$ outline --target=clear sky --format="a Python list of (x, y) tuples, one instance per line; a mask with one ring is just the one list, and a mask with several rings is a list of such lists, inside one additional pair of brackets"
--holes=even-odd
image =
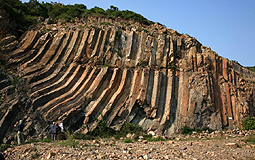
[[(160, 1), (154, 0), (91, 0), (87, 1), (85, 0), (44, 0), (44, 2), (52, 2), (50, 1), (59, 2), (65, 4), (85, 4), (89, 9), (97, 6), (107, 10), (111, 4), (119, 8), (119, 10), (128, 10), (133, 11), (142, 15), (146, 18), (155, 22), (159, 22), (165, 25), (169, 28), (176, 30), (180, 33), (187, 33), (200, 41), (205, 46), (211, 47), (211, 49), (218, 53), (222, 57), (237, 61), (244, 66), (255, 66), (255, 0), (162, 0)], [(30, 0), (21, 0), (24, 2), (28, 2)], [(38, 1), (42, 3), (42, 0)]]

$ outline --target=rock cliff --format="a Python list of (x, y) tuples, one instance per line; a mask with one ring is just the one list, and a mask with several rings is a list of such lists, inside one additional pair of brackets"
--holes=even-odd
[(177, 132), (186, 125), (191, 127), (200, 128), (207, 127), (219, 130), (223, 128), (241, 128), (241, 122), (246, 116), (255, 116), (255, 74), (232, 61), (221, 57), (209, 48), (204, 46), (194, 38), (186, 34), (184, 35), (158, 24), (147, 26), (131, 21), (106, 19), (101, 17), (87, 17), (82, 19), (78, 19), (73, 23), (64, 23), (60, 21), (56, 24), (49, 24), (45, 22), (27, 31), (19, 41), (9, 37), (1, 40), (1, 50), (6, 52), (4, 57), (9, 69), (2, 69), (0, 75), (0, 131), (0, 139), (7, 143), (14, 138), (13, 126), (17, 120), (23, 119), (25, 123), (25, 135), (30, 136), (44, 132), (45, 128), (53, 121), (63, 122), (68, 129), (86, 133), (96, 128), (99, 121), (103, 119), (107, 122), (107, 126), (111, 127), (117, 130), (124, 124), (128, 122), (137, 124), (147, 131), (154, 131), (160, 135), (169, 135)]

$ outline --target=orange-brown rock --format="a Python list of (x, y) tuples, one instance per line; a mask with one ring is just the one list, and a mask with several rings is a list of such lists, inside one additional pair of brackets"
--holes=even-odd
[(23, 119), (26, 126), (25, 135), (41, 134), (50, 122), (55, 121), (64, 122), (65, 128), (87, 132), (95, 129), (99, 120), (105, 119), (108, 126), (117, 129), (127, 122), (135, 123), (142, 126), (144, 130), (154, 131), (158, 134), (167, 135), (177, 132), (186, 125), (197, 128), (207, 127), (219, 130), (226, 127), (233, 128), (241, 128), (241, 121), (249, 115), (254, 116), (255, 96), (255, 73), (250, 71), (231, 61), (221, 57), (209, 48), (204, 46), (194, 38), (187, 35), (178, 36), (173, 31), (157, 24), (146, 26), (128, 21), (118, 19), (114, 21), (104, 18), (88, 17), (71, 24), (48, 24), (40, 25), (26, 32), (22, 39), (14, 50), (9, 53), (6, 59), (9, 66), (17, 66), (17, 70), (1, 71), (0, 84), (1, 107), (0, 120), (0, 139), (9, 142), (13, 136), (13, 125), (19, 119)]

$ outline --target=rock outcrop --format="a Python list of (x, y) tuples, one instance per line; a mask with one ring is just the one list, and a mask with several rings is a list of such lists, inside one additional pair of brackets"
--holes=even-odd
[(108, 126), (118, 130), (124, 124), (128, 122), (134, 123), (142, 126), (144, 130), (153, 131), (160, 135), (168, 135), (176, 132), (186, 125), (191, 127), (200, 128), (207, 127), (219, 130), (223, 128), (241, 128), (241, 122), (246, 116), (255, 116), (255, 74), (232, 61), (221, 57), (209, 48), (204, 46), (194, 38), (186, 34), (182, 36), (175, 31), (158, 24), (144, 26), (138, 23), (118, 19), (114, 20), (94, 17), (89, 17), (82, 19), (78, 19), (73, 23), (42, 24), (26, 32), (16, 48), (9, 52), (7, 56), (9, 70), (1, 72), (0, 83), (1, 108), (0, 119), (0, 139), (9, 142), (13, 136), (13, 125), (19, 119), (24, 119), (26, 127), (25, 134), (30, 135), (40, 134), (51, 121), (62, 121), (68, 129), (75, 130), (86, 133), (96, 128), (99, 121), (104, 119)]

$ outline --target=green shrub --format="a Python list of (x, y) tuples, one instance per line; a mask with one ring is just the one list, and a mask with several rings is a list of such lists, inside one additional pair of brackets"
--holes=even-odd
[(102, 138), (106, 138), (115, 137), (115, 138), (126, 137), (127, 134), (129, 133), (133, 134), (133, 133), (137, 135), (138, 136), (142, 130), (143, 129), (139, 126), (135, 124), (129, 123), (127, 123), (121, 127), (120, 131), (116, 131), (113, 129), (109, 127), (107, 127), (106, 123), (103, 119), (98, 125), (97, 128), (92, 131), (87, 133), (88, 134), (77, 133), (73, 135), (73, 138), (76, 139), (81, 139), (90, 140), (95, 139), (98, 137)]
[(141, 136), (145, 137), (143, 138), (147, 140), (149, 139), (152, 139), (152, 135), (148, 134), (150, 135), (146, 134)]
[(50, 138), (47, 138), (39, 140), (39, 142), (50, 143), (51, 141), (51, 139)]
[(187, 126), (183, 127), (181, 130), (181, 134), (183, 134), (187, 135), (187, 134), (191, 135), (194, 130), (194, 129), (191, 128)]
[(129, 133), (139, 136), (142, 130), (142, 128), (138, 125), (130, 123), (125, 123), (127, 124), (123, 125), (119, 131), (115, 131), (115, 130), (107, 126), (107, 124), (102, 115), (101, 115), (102, 117), (100, 122), (98, 119), (94, 119), (94, 121), (98, 123), (97, 127), (92, 131), (91, 131), (86, 134), (80, 133), (76, 133), (72, 135), (71, 134), (70, 132), (67, 132), (67, 140), (70, 139), (78, 139), (91, 140), (101, 138), (109, 138), (113, 137), (117, 138), (124, 137)]
[(205, 132), (206, 131), (210, 133), (214, 131), (214, 130), (211, 129), (207, 127), (205, 127), (201, 129), (197, 129), (191, 128), (187, 126), (183, 127), (181, 130), (181, 134), (185, 134), (185, 135), (189, 134), (190, 135), (194, 132), (202, 133), (204, 131)]
[(175, 31), (175, 33), (177, 36), (181, 36), (183, 34), (178, 33), (180, 32)]
[(255, 128), (255, 117), (250, 117), (248, 118), (244, 120), (243, 119), (242, 125), (244, 130), (254, 130)]
[(149, 33), (149, 31), (147, 29), (143, 28), (142, 30), (147, 33)]
[(163, 35), (168, 35), (168, 31), (166, 29), (163, 33)]
[(176, 69), (176, 66), (174, 62), (171, 62), (168, 66), (169, 69)]
[(123, 137), (127, 135), (129, 133), (137, 135), (137, 136), (141, 134), (140, 133), (142, 130), (142, 128), (138, 125), (130, 123), (126, 123), (126, 124), (122, 126), (118, 134), (116, 134), (120, 137)]
[(61, 145), (72, 147), (76, 147), (78, 144), (77, 140), (76, 142), (75, 139), (73, 137), (72, 133), (69, 131), (67, 131), (66, 134), (67, 139), (59, 142), (60, 146)]
[[(96, 137), (107, 138), (111, 137), (116, 134), (116, 131), (113, 129), (109, 127), (107, 127), (107, 124), (102, 115), (102, 120), (98, 123), (97, 127), (93, 131), (89, 132), (88, 133), (89, 136)], [(99, 120), (94, 120), (97, 121)]]
[(122, 141), (125, 143), (132, 143), (133, 142), (132, 139), (128, 138), (126, 138)]
[(164, 69), (164, 66), (161, 66), (158, 68), (163, 69)]
[(237, 60), (233, 60), (231, 61), (241, 66), (241, 65)]
[(103, 65), (104, 67), (113, 68), (113, 66), (111, 64), (107, 63), (106, 63)]
[(138, 66), (140, 66), (144, 68), (145, 67), (148, 65), (147, 61), (143, 60), (140, 60), (138, 64)]
[(158, 25), (165, 26), (159, 22), (157, 22)]
[(59, 14), (58, 19), (59, 19), (65, 20), (65, 22), (74, 22), (75, 21), (74, 17), (73, 17), (66, 13), (64, 13), (60, 15)]
[(249, 142), (253, 144), (255, 144), (255, 135), (252, 135), (250, 136), (246, 139), (243, 141), (248, 142)]
[(150, 137), (152, 138), (147, 138), (147, 141), (150, 142), (164, 141), (166, 140), (161, 137)]
[(78, 142), (71, 138), (72, 139), (63, 140), (65, 141), (60, 141), (59, 144), (64, 146), (75, 147), (78, 145)]
[(118, 8), (111, 5), (110, 8), (105, 11), (106, 14), (104, 15), (107, 15), (112, 18), (117, 17), (128, 20), (133, 20), (141, 23), (147, 25), (153, 24), (154, 22), (148, 20), (141, 15), (134, 12), (128, 10), (120, 11)]
[(99, 7), (95, 6), (95, 7), (90, 9), (90, 11), (96, 15), (106, 15), (105, 10)]

